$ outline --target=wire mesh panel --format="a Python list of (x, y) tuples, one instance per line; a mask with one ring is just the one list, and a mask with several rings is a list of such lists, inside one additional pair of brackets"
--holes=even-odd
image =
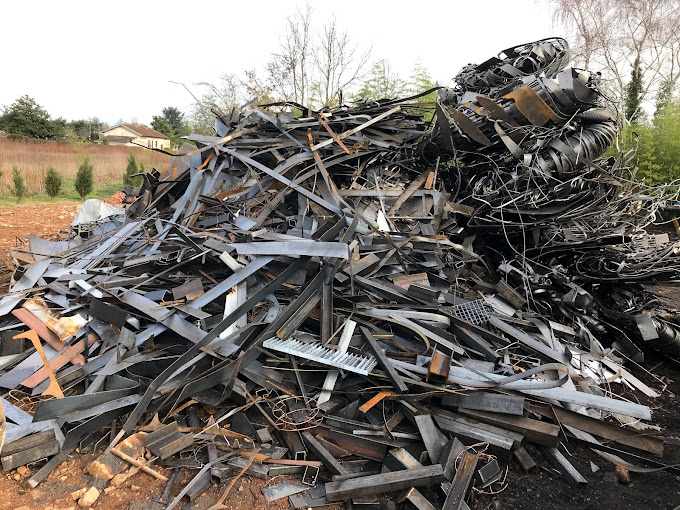
[(456, 317), (472, 324), (480, 326), (489, 321), (488, 307), (482, 299), (459, 304), (453, 307), (452, 312)]

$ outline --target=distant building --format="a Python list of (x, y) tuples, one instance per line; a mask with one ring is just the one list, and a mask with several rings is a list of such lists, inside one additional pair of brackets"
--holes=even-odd
[(170, 140), (163, 134), (151, 128), (144, 125), (132, 123), (123, 123), (101, 133), (101, 138), (109, 144), (125, 145), (130, 146), (141, 145), (149, 148), (170, 149)]

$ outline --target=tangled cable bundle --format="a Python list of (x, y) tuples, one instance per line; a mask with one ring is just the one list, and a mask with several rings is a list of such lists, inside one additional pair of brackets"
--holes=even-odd
[[(667, 239), (643, 250), (632, 239), (657, 239), (644, 231), (659, 218), (658, 211), (665, 203), (664, 191), (634, 183), (633, 153), (602, 157), (618, 135), (617, 112), (599, 89), (599, 75), (583, 70), (566, 67), (570, 59), (567, 42), (555, 37), (510, 48), (480, 65), (468, 65), (456, 76), (454, 88), (441, 89), (431, 138), (448, 177), (448, 189), (458, 189), (454, 199), (472, 209), (465, 223), (467, 235), (477, 235), (471, 249), (488, 254), (500, 265), (514, 259), (521, 269), (504, 276), (523, 289), (540, 311), (555, 312), (556, 289), (546, 292), (534, 287), (537, 278), (567, 282), (586, 293), (602, 280), (623, 282), (658, 280), (677, 281), (680, 275), (676, 246)], [(611, 339), (620, 332), (596, 306), (588, 309), (562, 304), (556, 315), (563, 322), (582, 327), (572, 316), (589, 314), (588, 324), (597, 324), (597, 333)], [(661, 348), (668, 353), (680, 353), (680, 345), (669, 341)], [(639, 338), (633, 320), (630, 337)], [(656, 306), (654, 300), (645, 307), (648, 314)]]

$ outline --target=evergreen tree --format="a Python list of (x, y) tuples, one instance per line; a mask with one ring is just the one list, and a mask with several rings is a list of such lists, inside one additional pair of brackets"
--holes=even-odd
[(643, 75), (639, 57), (635, 60), (631, 76), (631, 80), (626, 87), (624, 106), (625, 120), (633, 124), (637, 123), (641, 118), (643, 114), (641, 106), (643, 91)]
[(173, 130), (175, 134), (179, 136), (183, 136), (188, 133), (185, 133), (186, 127), (186, 122), (184, 118), (184, 114), (176, 107), (166, 107), (162, 109), (162, 116), (164, 120), (166, 120)]
[(84, 140), (89, 138), (90, 132), (90, 126), (89, 121), (82, 119), (69, 122), (66, 127), (68, 131), (74, 135), (79, 139)]
[(17, 198), (17, 201), (21, 201), (26, 195), (28, 190), (24, 183), (23, 175), (17, 166), (13, 166), (13, 182), (14, 188), (13, 192)]
[(88, 120), (89, 128), (89, 132), (88, 139), (91, 141), (99, 140), (101, 131), (105, 130), (104, 129), (104, 125), (98, 117), (93, 117)]
[(89, 163), (89, 159), (85, 158), (84, 162), (80, 166), (77, 173), (74, 185), (76, 190), (82, 199), (87, 195), (92, 192), (94, 183), (93, 182), (93, 166)]
[(155, 130), (161, 133), (170, 139), (171, 143), (176, 137), (175, 133), (171, 125), (163, 117), (157, 116), (153, 116), (151, 124), (151, 127)]
[(177, 147), (180, 143), (180, 138), (189, 134), (189, 129), (188, 124), (184, 117), (184, 115), (177, 107), (164, 107), (160, 116), (153, 116), (151, 124), (152, 128), (168, 137), (171, 141), (172, 146)]
[(45, 175), (44, 182), (45, 190), (48, 195), (52, 199), (58, 195), (61, 189), (62, 183), (62, 178), (60, 174), (54, 168), (50, 167), (47, 171)]
[(128, 161), (125, 173), (123, 177), (123, 182), (124, 186), (135, 187), (140, 186), (143, 178), (142, 176), (132, 177), (141, 172), (138, 168), (134, 154), (130, 154), (128, 157)]

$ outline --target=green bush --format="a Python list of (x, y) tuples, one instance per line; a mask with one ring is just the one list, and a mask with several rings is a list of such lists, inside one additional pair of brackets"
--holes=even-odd
[(26, 196), (28, 190), (24, 183), (24, 180), (20, 170), (17, 166), (13, 166), (13, 179), (14, 189), (13, 191), (19, 202)]
[(624, 151), (638, 148), (634, 162), (638, 166), (637, 179), (644, 180), (649, 184), (655, 185), (667, 183), (680, 179), (680, 98), (669, 101), (660, 111), (656, 111), (652, 120), (625, 126), (618, 138), (618, 147), (613, 147), (604, 155), (611, 156), (616, 156), (619, 148)]
[(87, 195), (93, 191), (93, 166), (89, 163), (89, 159), (85, 158), (84, 162), (80, 166), (77, 173), (74, 185), (76, 190), (82, 199)]
[(58, 195), (61, 189), (62, 183), (62, 176), (54, 168), (50, 167), (45, 174), (44, 183), (45, 188), (46, 192), (50, 197), (52, 199)]
[(135, 157), (133, 154), (130, 154), (128, 158), (127, 168), (123, 177), (123, 182), (124, 186), (135, 187), (140, 186), (142, 182), (143, 176), (132, 177), (135, 175), (140, 173), (140, 170), (137, 165)]

